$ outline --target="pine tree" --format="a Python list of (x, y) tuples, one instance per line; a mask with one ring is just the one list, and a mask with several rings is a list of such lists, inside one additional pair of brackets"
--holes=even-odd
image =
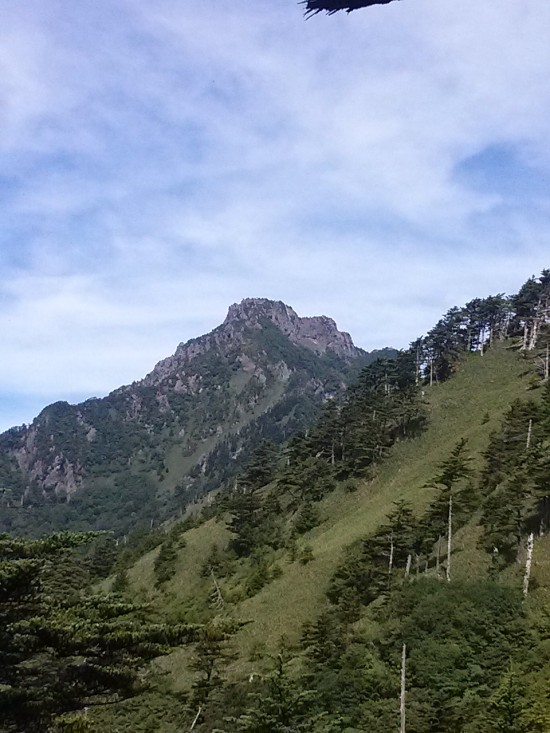
[(290, 674), (290, 663), (285, 654), (281, 653), (276, 657), (274, 669), (260, 685), (258, 691), (251, 694), (252, 707), (238, 720), (239, 730), (243, 733), (304, 733), (311, 731), (312, 717), (312, 693), (301, 688), (298, 680), (294, 680)]
[(116, 574), (111, 587), (111, 592), (116, 594), (123, 595), (128, 591), (130, 586), (129, 582), (128, 573), (125, 569), (121, 569)]
[(438, 494), (430, 506), (427, 513), (427, 521), (433, 532), (433, 539), (437, 538), (439, 551), (439, 542), (441, 537), (447, 536), (447, 556), (446, 577), (449, 582), (451, 578), (450, 570), (452, 554), (452, 538), (455, 527), (464, 521), (472, 510), (475, 499), (468, 483), (464, 485), (464, 480), (470, 478), (471, 472), (469, 465), (471, 458), (465, 453), (466, 447), (466, 439), (461, 439), (452, 451), (448, 459), (440, 465), (436, 474), (429, 485), (438, 488)]
[(528, 507), (526, 503), (529, 487), (525, 471), (518, 469), (491, 494), (484, 502), (481, 523), (484, 528), (483, 544), (487, 550), (491, 552), (496, 548), (498, 552), (499, 561), (511, 562), (517, 559), (521, 544), (525, 521), (528, 514)]
[(151, 624), (144, 621), (136, 606), (111, 596), (87, 596), (63, 593), (46, 583), (48, 570), (72, 550), (92, 540), (97, 535), (59, 533), (40, 540), (22, 540), (0, 534), (0, 729), (14, 733), (47, 733), (57, 717), (109, 700), (116, 700), (136, 694), (143, 685), (139, 672), (146, 662), (168, 651), (170, 647), (192, 639), (196, 631), (191, 627)]
[(484, 494), (488, 494), (524, 465), (528, 459), (528, 441), (533, 445), (538, 441), (539, 433), (540, 407), (532, 400), (525, 401), (515, 400), (506, 414), (501, 429), (491, 435), (489, 445), (484, 455), (485, 463), (481, 476), (481, 487)]
[(329, 16), (340, 11), (350, 12), (377, 4), (386, 4), (394, 0), (299, 0), (307, 6), (305, 12), (306, 16), (314, 15), (321, 12), (326, 12)]
[(190, 667), (197, 675), (192, 687), (192, 694), (190, 702), (192, 712), (200, 707), (204, 709), (213, 692), (223, 685), (223, 673), (228, 664), (236, 657), (229, 644), (232, 634), (236, 630), (235, 626), (212, 623), (203, 628), (199, 633), (199, 638), (194, 648), (194, 652)]
[(270, 482), (274, 477), (277, 466), (277, 447), (270, 441), (263, 440), (254, 451), (240, 479), (243, 485), (253, 491), (258, 489)]
[(294, 524), (294, 529), (297, 534), (303, 534), (312, 529), (320, 523), (320, 514), (314, 505), (310, 502), (306, 502), (299, 511)]
[(261, 536), (259, 530), (259, 518), (261, 510), (261, 503), (259, 497), (254, 492), (246, 493), (239, 490), (231, 496), (230, 511), (230, 518), (228, 524), (228, 529), (235, 534), (230, 543), (231, 547), (239, 557), (249, 556), (252, 552), (261, 542)]
[(177, 552), (174, 541), (172, 537), (168, 537), (162, 544), (159, 552), (154, 562), (155, 584), (158, 589), (172, 578), (176, 572)]
[(470, 463), (471, 457), (466, 454), (467, 443), (465, 439), (461, 439), (452, 451), (448, 459), (442, 462), (432, 480), (425, 485), (438, 489), (438, 494), (428, 509), (427, 517), (432, 529), (434, 538), (447, 534), (449, 510), (449, 500), (452, 494), (456, 519), (462, 521), (471, 509), (473, 499), (468, 485), (463, 482), (471, 477)]
[(511, 667), (509, 671), (505, 673), (496, 692), (490, 702), (488, 719), (489, 729), (495, 733), (528, 733), (532, 730), (524, 719), (526, 704), (524, 696), (524, 688), (516, 670)]

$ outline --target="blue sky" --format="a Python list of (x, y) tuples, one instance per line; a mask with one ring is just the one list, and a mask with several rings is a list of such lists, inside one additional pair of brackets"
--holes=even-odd
[(550, 265), (550, 47), (543, 29), (550, 27), (550, 5), (544, 0), (405, 0), (346, 15), (318, 16), (305, 22), (295, 0), (105, 0), (4, 2), (0, 39), (0, 429), (31, 420), (44, 405), (59, 399), (78, 401), (140, 378), (182, 341), (208, 331), (222, 321), (230, 303), (255, 296), (283, 299), (302, 315), (329, 314), (363, 347), (403, 346), (430, 327), (448, 307), (497, 291), (514, 292), (528, 276)]

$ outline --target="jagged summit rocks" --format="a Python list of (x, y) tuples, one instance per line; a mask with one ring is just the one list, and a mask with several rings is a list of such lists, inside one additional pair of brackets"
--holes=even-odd
[(319, 355), (330, 351), (344, 358), (357, 356), (364, 352), (353, 345), (352, 337), (348, 333), (339, 331), (334, 320), (326, 316), (300, 317), (292, 308), (281, 301), (276, 301), (260, 298), (244, 299), (241, 303), (230, 306), (226, 319), (220, 328), (226, 331), (243, 322), (249, 325), (253, 325), (261, 328), (264, 319), (268, 319), (273, 323), (295, 344), (310, 349)]
[(140, 384), (147, 386), (155, 386), (172, 377), (182, 369), (187, 370), (193, 360), (209, 352), (216, 352), (227, 356), (244, 347), (244, 353), (238, 354), (245, 369), (250, 360), (255, 360), (255, 356), (248, 347), (251, 341), (257, 341), (258, 333), (274, 327), (295, 346), (308, 349), (318, 356), (329, 352), (346, 361), (366, 356), (367, 352), (355, 346), (350, 335), (339, 331), (334, 320), (326, 316), (308, 317), (301, 317), (289, 306), (282, 302), (261, 298), (249, 298), (229, 306), (227, 315), (223, 323), (208, 334), (179, 344), (174, 355), (160, 361), (153, 370)]

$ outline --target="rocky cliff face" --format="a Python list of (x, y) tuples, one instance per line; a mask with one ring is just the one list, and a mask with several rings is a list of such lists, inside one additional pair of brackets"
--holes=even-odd
[(232, 305), (224, 322), (219, 328), (220, 332), (224, 334), (231, 334), (238, 333), (243, 324), (257, 328), (262, 328), (266, 319), (272, 322), (293, 344), (307, 348), (317, 354), (323, 354), (331, 352), (344, 359), (350, 359), (365, 353), (355, 347), (349, 334), (338, 330), (335, 321), (325, 316), (300, 318), (292, 308), (280, 301), (272, 301), (265, 299), (245, 299), (239, 304)]
[(173, 355), (159, 362), (143, 380), (116, 390), (105, 398), (89, 400), (77, 406), (61, 402), (45, 408), (29, 427), (14, 429), (0, 436), (0, 478), (11, 501), (34, 506), (45, 502), (50, 508), (86, 491), (106, 491), (123, 476), (145, 477), (154, 488), (153, 497), (169, 503), (175, 495), (181, 503), (228, 480), (258, 442), (265, 437), (280, 442), (296, 431), (307, 428), (325, 400), (340, 391), (361, 366), (376, 358), (355, 347), (350, 336), (339, 331), (334, 321), (326, 317), (301, 318), (283, 302), (264, 299), (247, 299), (230, 307), (225, 322), (208, 334), (179, 345)]
[(154, 369), (140, 384), (148, 386), (157, 385), (182, 370), (189, 368), (195, 358), (213, 350), (228, 353), (242, 345), (250, 338), (250, 330), (262, 331), (269, 324), (273, 324), (293, 345), (307, 349), (318, 355), (332, 353), (346, 362), (365, 355), (364, 351), (354, 346), (351, 336), (347, 333), (339, 331), (334, 320), (325, 316), (300, 318), (293, 309), (282, 302), (256, 298), (251, 298), (230, 306), (224, 322), (210, 333), (188, 342), (179, 344), (174, 355), (158, 363)]

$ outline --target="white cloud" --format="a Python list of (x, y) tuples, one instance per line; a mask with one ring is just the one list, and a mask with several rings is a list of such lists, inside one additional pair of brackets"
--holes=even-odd
[(0, 394), (14, 394), (8, 408), (0, 408), (0, 428), (9, 426), (21, 401), (21, 420), (31, 419), (29, 394), (49, 400), (102, 393), (141, 376), (180, 342), (216, 326), (230, 302), (252, 295), (283, 298), (303, 314), (331, 314), (364, 348), (405, 344), (432, 324), (446, 308), (480, 294), (517, 288), (525, 277), (547, 265), (550, 224), (547, 194), (515, 201), (488, 187), (486, 191), (455, 174), (462, 162), (499, 143), (519, 149), (546, 174), (550, 169), (550, 89), (546, 80), (550, 51), (542, 29), (550, 25), (550, 9), (542, 0), (523, 6), (513, 2), (408, 0), (351, 14), (304, 21), (295, 0), (165, 0), (137, 5), (127, 1), (68, 4), (30, 2), (8, 6), (0, 31), (0, 212), (4, 223), (0, 253)]

